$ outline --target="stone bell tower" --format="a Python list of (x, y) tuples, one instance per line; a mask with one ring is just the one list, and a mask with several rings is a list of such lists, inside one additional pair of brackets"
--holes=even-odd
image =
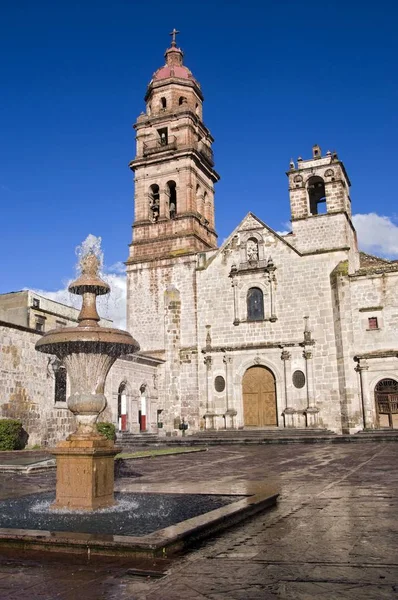
[(146, 112), (139, 116), (134, 126), (136, 133), (136, 158), (129, 164), (135, 175), (135, 205), (133, 229), (133, 239), (127, 264), (133, 264), (208, 250), (217, 247), (214, 217), (214, 184), (220, 179), (214, 168), (212, 148), (213, 139), (202, 119), (203, 96), (199, 84), (190, 71), (183, 63), (183, 51), (177, 47), (175, 39), (178, 32), (174, 29), (172, 33), (172, 42), (165, 54), (166, 64), (155, 72), (145, 94)]
[(355, 270), (358, 266), (359, 257), (357, 247), (356, 233), (352, 221), (351, 201), (349, 193), (350, 182), (343, 163), (338, 157), (337, 153), (328, 151), (324, 157), (319, 146), (315, 144), (312, 149), (312, 158), (305, 160), (299, 157), (296, 165), (292, 160), (288, 171), (292, 229), (293, 236), (290, 241), (303, 253), (332, 252), (341, 251), (349, 253), (350, 271)]

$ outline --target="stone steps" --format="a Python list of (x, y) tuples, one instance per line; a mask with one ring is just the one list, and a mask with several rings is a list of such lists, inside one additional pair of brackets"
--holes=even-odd
[(362, 431), (351, 435), (339, 435), (329, 430), (323, 429), (280, 429), (276, 428), (257, 430), (215, 430), (198, 432), (191, 435), (171, 437), (159, 436), (154, 433), (133, 434), (128, 432), (119, 435), (117, 443), (122, 446), (123, 450), (132, 450), (144, 447), (175, 446), (201, 446), (234, 445), (277, 444), (308, 443), (347, 443), (370, 442), (398, 442), (398, 430), (391, 430), (387, 429)]

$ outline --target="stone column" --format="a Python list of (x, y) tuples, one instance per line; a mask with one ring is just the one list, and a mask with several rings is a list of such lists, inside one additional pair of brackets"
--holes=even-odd
[(230, 274), (231, 280), (231, 284), (233, 289), (234, 311), (234, 319), (233, 324), (235, 325), (239, 325), (239, 316), (238, 293), (238, 284), (236, 276), (237, 270), (237, 269), (236, 264), (232, 265)]
[(366, 429), (372, 429), (376, 428), (374, 416), (375, 412), (374, 407), (374, 403), (371, 398), (369, 391), (368, 374), (369, 365), (366, 360), (360, 358), (358, 364), (355, 370), (359, 373), (360, 385), (360, 395), (362, 408), (363, 428)]
[(305, 410), (306, 422), (306, 427), (317, 427), (319, 420), (319, 409), (316, 407), (315, 402), (314, 386), (313, 377), (313, 372), (312, 351), (306, 348), (305, 348), (303, 352), (303, 356), (305, 359), (306, 389), (307, 391), (307, 406)]
[(206, 377), (207, 375), (206, 384), (206, 404), (205, 425), (205, 429), (214, 429), (214, 408), (213, 404), (212, 381), (212, 356), (206, 355), (204, 360), (206, 367)]
[(235, 429), (236, 427), (235, 419), (237, 412), (234, 407), (233, 390), (233, 382), (231, 381), (232, 371), (232, 357), (224, 354), (223, 360), (225, 367), (226, 393), (226, 401), (225, 424), (226, 429)]
[(276, 268), (271, 258), (270, 258), (267, 265), (269, 281), (270, 289), (270, 321), (274, 323), (277, 319), (275, 312), (275, 272)]
[(284, 349), (281, 354), (281, 359), (283, 362), (283, 378), (285, 402), (285, 406), (283, 411), (284, 423), (285, 428), (291, 428), (295, 427), (295, 417), (294, 419), (295, 412), (294, 408), (290, 404), (290, 391), (291, 369), (291, 365), (290, 361), (291, 357), (291, 353)]
[(166, 185), (163, 189), (160, 185), (159, 187), (159, 219), (162, 219), (166, 217), (166, 213), (168, 217), (168, 213), (167, 206), (169, 198), (168, 195), (166, 191)]

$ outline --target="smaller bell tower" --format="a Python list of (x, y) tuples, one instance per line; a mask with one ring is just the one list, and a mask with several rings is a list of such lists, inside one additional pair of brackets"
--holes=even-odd
[(183, 63), (183, 53), (176, 43), (177, 32), (174, 28), (170, 47), (165, 51), (165, 64), (155, 72), (148, 86), (145, 97), (146, 111), (139, 116), (134, 126), (136, 133), (136, 156), (129, 166), (135, 174), (135, 200), (133, 235), (128, 264), (138, 263), (156, 258), (168, 258), (208, 250), (217, 247), (214, 212), (214, 185), (220, 178), (215, 170), (212, 149), (213, 138), (202, 120), (203, 95), (199, 84), (190, 71)]
[[(291, 240), (298, 250), (305, 253), (310, 253), (320, 251), (351, 250), (351, 259), (358, 255), (356, 234), (352, 221), (351, 200), (349, 194), (350, 182), (343, 163), (338, 157), (337, 153), (328, 151), (324, 157), (318, 145), (314, 145), (312, 149), (312, 158), (305, 160), (299, 157), (296, 165), (292, 159), (290, 163), (290, 168), (288, 172), (292, 228), (293, 235)], [(352, 263), (354, 268), (355, 259)]]

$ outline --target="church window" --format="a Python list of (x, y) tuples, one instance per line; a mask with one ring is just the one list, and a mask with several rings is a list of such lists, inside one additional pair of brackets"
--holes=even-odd
[(55, 379), (54, 398), (55, 402), (66, 402), (67, 377), (66, 369), (61, 363), (55, 372)]
[(304, 372), (300, 370), (295, 370), (292, 376), (293, 385), (298, 389), (302, 389), (305, 385), (305, 376)]
[(368, 329), (370, 330), (374, 330), (379, 329), (378, 322), (378, 318), (376, 317), (371, 317), (369, 318), (368, 319)]
[(161, 109), (164, 110), (166, 109), (167, 105), (167, 101), (165, 97), (161, 97), (160, 101), (161, 105)]
[(187, 104), (187, 98), (183, 96), (182, 95), (179, 99), (179, 104), (180, 106), (184, 104)]
[(33, 298), (32, 303), (33, 308), (40, 308), (40, 300), (36, 298)]
[(161, 146), (166, 146), (168, 143), (168, 129), (166, 128), (162, 128), (157, 130), (159, 135), (160, 143)]
[(326, 213), (326, 196), (324, 180), (318, 176), (314, 176), (309, 179), (308, 184), (308, 191), (310, 214), (313, 215), (323, 214)]
[(195, 111), (196, 115), (199, 115), (199, 106), (197, 102), (195, 106)]
[(167, 187), (166, 192), (169, 198), (169, 212), (170, 220), (174, 218), (177, 212), (177, 201), (176, 182), (174, 181), (168, 181), (167, 183)]
[(255, 287), (248, 289), (247, 298), (247, 321), (257, 321), (264, 320), (264, 310), (263, 293), (261, 289)]

